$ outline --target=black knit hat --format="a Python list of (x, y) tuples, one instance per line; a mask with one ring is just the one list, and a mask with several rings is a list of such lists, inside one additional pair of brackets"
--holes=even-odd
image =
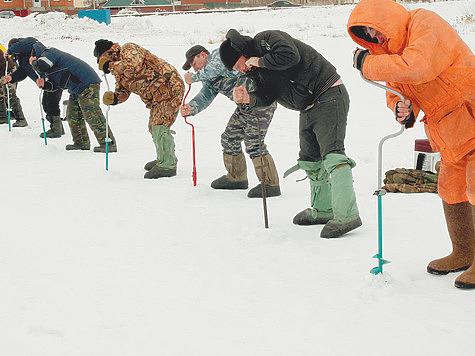
[(97, 59), (98, 61), (99, 59), (99, 58), (103, 53), (107, 51), (112, 47), (113, 43), (113, 42), (108, 40), (102, 39), (95, 41), (95, 46), (93, 54)]
[(182, 67), (185, 70), (189, 70), (194, 59), (194, 57), (202, 52), (209, 53), (209, 51), (204, 47), (200, 45), (196, 45), (192, 47), (185, 53), (186, 61)]
[(242, 54), (234, 48), (231, 45), (231, 41), (227, 38), (220, 46), (219, 52), (220, 54), (221, 60), (228, 70), (232, 71), (234, 66), (237, 61), (238, 61)]
[(8, 43), (8, 48), (9, 48), (15, 43), (19, 42), (20, 40), (20, 38), (12, 38)]

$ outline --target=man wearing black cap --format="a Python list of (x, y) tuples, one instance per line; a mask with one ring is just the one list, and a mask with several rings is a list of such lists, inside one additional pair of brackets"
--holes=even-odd
[(175, 145), (173, 136), (174, 132), (170, 128), (176, 119), (184, 92), (184, 83), (176, 69), (171, 65), (162, 59), (157, 57), (144, 48), (133, 43), (127, 43), (122, 46), (107, 40), (102, 39), (95, 42), (94, 55), (97, 59), (100, 70), (114, 75), (116, 80), (115, 92), (109, 91), (103, 94), (103, 102), (107, 105), (115, 105), (126, 101), (132, 93), (137, 93), (150, 111), (148, 127), (156, 149), (157, 159), (147, 163), (144, 167), (147, 171), (143, 177), (147, 179), (176, 176), (177, 160), (175, 153)]
[(301, 225), (325, 224), (320, 236), (324, 238), (333, 238), (338, 237), (362, 225), (356, 201), (351, 170), (356, 163), (345, 154), (344, 141), (349, 103), (348, 94), (334, 66), (313, 48), (282, 31), (263, 31), (253, 38), (241, 35), (238, 31), (230, 29), (220, 47), (221, 59), (228, 69), (235, 69), (248, 73), (256, 82), (256, 89), (250, 91), (242, 86), (235, 87), (233, 95), (236, 102), (246, 103), (253, 108), (267, 105), (275, 101), (288, 108), (300, 112), (299, 134), (300, 142), (300, 150), (298, 164), (287, 172), (288, 174), (300, 168), (305, 170), (310, 180), (312, 207), (301, 212), (295, 216), (294, 223)]
[[(268, 152), (264, 139), (276, 108), (276, 102), (258, 109), (251, 109), (246, 105), (237, 108), (229, 120), (226, 128), (221, 137), (224, 164), (228, 173), (212, 182), (211, 187), (215, 189), (248, 189), (248, 184), (246, 162), (242, 149), (242, 141), (253, 163), (260, 182), (265, 181), (265, 188), (267, 198), (281, 195), (278, 174), (272, 157)], [(185, 73), (185, 82), (190, 85), (194, 82), (202, 82), (202, 89), (189, 103), (180, 108), (182, 116), (194, 116), (209, 106), (219, 92), (232, 100), (232, 91), (238, 82), (249, 88), (252, 84), (248, 78), (239, 78), (239, 72), (226, 69), (220, 58), (219, 49), (210, 52), (201, 45), (195, 45), (186, 52), (186, 61), (182, 68), (187, 71), (192, 67), (196, 73)], [(248, 197), (262, 197), (261, 183), (248, 192)], [(261, 145), (264, 180), (261, 171), (261, 159), (259, 145)], [(261, 141), (259, 144), (259, 134), (257, 118), (259, 118)]]

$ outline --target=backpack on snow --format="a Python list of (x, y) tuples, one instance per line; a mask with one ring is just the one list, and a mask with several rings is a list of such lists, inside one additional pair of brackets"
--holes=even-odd
[(397, 169), (386, 171), (385, 176), (383, 189), (389, 192), (414, 193), (420, 193), (424, 192), (437, 193), (437, 188), (438, 174), (427, 171), (414, 169), (396, 168)]

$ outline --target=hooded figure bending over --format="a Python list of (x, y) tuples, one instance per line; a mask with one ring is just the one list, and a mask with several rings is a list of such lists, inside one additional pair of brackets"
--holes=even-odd
[(399, 122), (405, 122), (406, 128), (412, 127), (420, 111), (425, 113), (422, 122), (433, 149), (441, 153), (442, 159), (438, 182), (438, 192), (442, 200), (447, 225), (454, 251), (449, 256), (430, 262), (427, 268), (429, 273), (442, 274), (469, 269), (456, 279), (455, 286), (462, 288), (475, 288), (475, 265), (474, 261), (475, 241), (474, 231), (475, 201), (475, 58), (472, 52), (450, 25), (435, 13), (424, 9), (409, 11), (392, 0), (363, 0), (354, 8), (347, 25), (348, 31), (353, 40), (368, 50), (356, 49), (353, 60), (354, 66), (367, 78), (374, 81), (386, 81), (388, 86), (400, 92), (409, 100), (403, 104), (395, 94), (387, 93), (387, 103)]
[(256, 89), (250, 92), (242, 85), (234, 89), (233, 95), (236, 102), (248, 104), (252, 108), (270, 105), (274, 101), (290, 109), (300, 112), (299, 131), (300, 150), (298, 164), (287, 172), (300, 168), (305, 170), (310, 180), (311, 192), (311, 207), (295, 215), (293, 222), (299, 225), (326, 224), (319, 235), (323, 238), (335, 238), (355, 229), (362, 225), (357, 206), (351, 169), (357, 164), (346, 156), (344, 142), (349, 104), (349, 96), (334, 66), (312, 47), (292, 37), (283, 31), (272, 30), (260, 32), (253, 38), (239, 34), (236, 30), (230, 29), (226, 36), (226, 41), (221, 44), (220, 53), (223, 63), (230, 69), (236, 69), (249, 74), (256, 84)]

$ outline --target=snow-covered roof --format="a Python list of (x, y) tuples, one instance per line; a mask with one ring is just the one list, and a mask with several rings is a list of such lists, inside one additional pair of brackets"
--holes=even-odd
[(166, 0), (110, 0), (100, 7), (105, 8), (115, 8), (128, 7), (153, 6), (157, 6), (170, 5), (170, 2)]

